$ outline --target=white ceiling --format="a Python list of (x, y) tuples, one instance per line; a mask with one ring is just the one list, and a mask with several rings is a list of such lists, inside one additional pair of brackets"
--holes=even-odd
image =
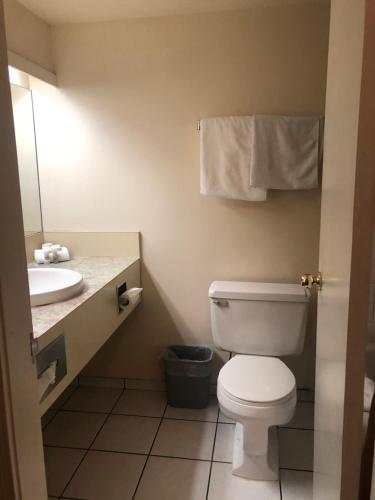
[(95, 22), (115, 20), (129, 18), (189, 14), (196, 13), (246, 9), (261, 6), (295, 4), (312, 2), (317, 0), (17, 0), (39, 17), (51, 24), (59, 24), (83, 22)]

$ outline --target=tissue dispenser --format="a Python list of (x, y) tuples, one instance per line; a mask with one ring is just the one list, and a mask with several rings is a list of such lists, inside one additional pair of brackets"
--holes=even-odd
[[(39, 395), (39, 401), (42, 402), (58, 384), (63, 379), (67, 373), (66, 353), (65, 346), (64, 335), (62, 334), (36, 355), (36, 366), (38, 379)], [(53, 378), (52, 371), (55, 367)]]

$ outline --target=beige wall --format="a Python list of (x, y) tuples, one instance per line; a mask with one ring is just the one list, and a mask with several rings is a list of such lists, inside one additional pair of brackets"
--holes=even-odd
[[(197, 119), (207, 116), (254, 113), (324, 113), (329, 11), (325, 1), (321, 4), (265, 8), (239, 12), (148, 19), (86, 25), (70, 25), (53, 28), (53, 44), (60, 89), (43, 89), (35, 95), (44, 224), (45, 231), (140, 231), (142, 235), (144, 302), (114, 337), (110, 340), (87, 370), (89, 374), (149, 378), (160, 377), (158, 356), (162, 347), (171, 343), (211, 343), (211, 337), (207, 293), (210, 282), (217, 279), (297, 282), (301, 272), (317, 270), (320, 200), (319, 191), (270, 193), (267, 203), (260, 204), (201, 197), (199, 193), (199, 136), (196, 129)], [(311, 381), (313, 362), (311, 348), (309, 355), (300, 364), (300, 384), (305, 385)]]
[(7, 48), (12, 51), (30, 61), (50, 71), (54, 69), (52, 53), (51, 34), (51, 30), (50, 26), (21, 5), (15, 0), (4, 0), (4, 6), (7, 44)]

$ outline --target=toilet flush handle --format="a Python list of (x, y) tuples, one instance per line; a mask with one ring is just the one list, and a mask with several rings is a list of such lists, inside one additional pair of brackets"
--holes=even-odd
[(220, 307), (228, 307), (229, 305), (229, 304), (228, 300), (220, 299), (213, 299), (213, 303)]

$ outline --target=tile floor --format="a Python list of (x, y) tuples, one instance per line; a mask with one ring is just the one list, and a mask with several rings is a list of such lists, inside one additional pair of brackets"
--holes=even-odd
[(313, 405), (308, 395), (302, 391), (295, 418), (288, 426), (279, 428), (281, 479), (275, 482), (255, 482), (231, 475), (231, 463), (234, 423), (219, 412), (215, 396), (211, 397), (210, 405), (205, 410), (178, 409), (167, 406), (164, 392), (80, 386), (46, 413), (42, 421), (44, 437), (47, 480), (50, 498), (96, 500), (312, 500), (313, 426)]

